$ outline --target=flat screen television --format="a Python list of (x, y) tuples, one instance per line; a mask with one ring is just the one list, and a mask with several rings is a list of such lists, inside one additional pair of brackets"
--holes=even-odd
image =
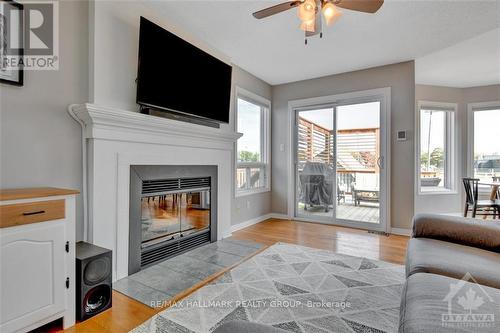
[(142, 17), (140, 21), (139, 58), (137, 84), (137, 103), (143, 107), (167, 111), (223, 123), (229, 123), (229, 117), (232, 67), (159, 26)]

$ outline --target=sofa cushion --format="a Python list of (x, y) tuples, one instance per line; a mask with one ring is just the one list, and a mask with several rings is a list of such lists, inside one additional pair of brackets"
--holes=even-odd
[(476, 247), (495, 252), (500, 253), (500, 223), (496, 220), (491, 220), (487, 221), (453, 216), (430, 214), (419, 214), (414, 217), (413, 224), (413, 231), (412, 236), (415, 238), (430, 238)]
[(399, 333), (432, 332), (493, 332), (498, 333), (500, 329), (500, 290), (438, 275), (422, 273), (417, 273), (407, 279), (403, 292), (400, 311)]
[(477, 282), (495, 288), (500, 288), (500, 254), (493, 252), (481, 249), (433, 239), (421, 238), (412, 238), (408, 243), (406, 263), (406, 273), (407, 277), (416, 273), (432, 273), (460, 279), (467, 273), (470, 273)]
[(287, 331), (270, 326), (265, 325), (251, 322), (243, 321), (230, 321), (218, 327), (213, 333), (287, 333)]

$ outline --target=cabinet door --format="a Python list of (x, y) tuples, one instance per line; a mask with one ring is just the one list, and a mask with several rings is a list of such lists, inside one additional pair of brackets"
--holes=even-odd
[(65, 228), (64, 221), (54, 221), (34, 224), (0, 230), (1, 254), (1, 278), (0, 297), (1, 301), (0, 312), (1, 324), (0, 331), (5, 332), (20, 330), (39, 321), (56, 314), (64, 310), (65, 280), (64, 260)]

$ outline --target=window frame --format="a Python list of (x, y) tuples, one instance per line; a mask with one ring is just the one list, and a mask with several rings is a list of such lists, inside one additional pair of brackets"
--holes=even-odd
[[(468, 177), (474, 177), (474, 118), (474, 112), (500, 109), (500, 100), (496, 101), (471, 103), (467, 103), (467, 165), (466, 169)], [(489, 193), (489, 186), (480, 186), (480, 192)]]
[[(417, 195), (432, 195), (457, 194), (458, 183), (458, 179), (457, 166), (458, 168), (457, 139), (457, 117), (458, 103), (453, 103), (426, 101), (421, 100), (417, 102), (415, 141), (415, 183)], [(426, 110), (446, 111), (445, 130), (445, 147), (444, 186), (434, 189), (422, 190), (421, 181), (421, 111)]]
[[(235, 197), (240, 197), (259, 193), (263, 193), (271, 191), (271, 139), (270, 135), (271, 117), (271, 104), (270, 100), (237, 86), (235, 90), (234, 107), (234, 127), (236, 132), (238, 132), (238, 100), (241, 99), (247, 102), (260, 106), (261, 110), (261, 162), (238, 162), (238, 139), (235, 143), (234, 164), (234, 189)], [(239, 189), (237, 182), (237, 173), (239, 168), (244, 168), (248, 170), (251, 168), (264, 168), (264, 186), (256, 188)]]

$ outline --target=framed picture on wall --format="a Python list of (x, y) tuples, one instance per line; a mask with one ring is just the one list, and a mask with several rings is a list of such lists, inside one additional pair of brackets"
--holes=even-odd
[(24, 5), (11, 0), (0, 0), (0, 83), (5, 83), (19, 86), (23, 86), (23, 67), (20, 61), (23, 57), (24, 52), (23, 48), (24, 10)]

